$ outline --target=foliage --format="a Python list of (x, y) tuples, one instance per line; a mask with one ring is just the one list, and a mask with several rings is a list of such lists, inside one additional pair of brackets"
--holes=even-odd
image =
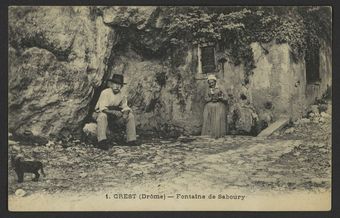
[(171, 44), (179, 44), (187, 40), (191, 41), (194, 43), (203, 43), (209, 41), (216, 41), (221, 40), (223, 34), (229, 31), (236, 31), (240, 29), (244, 28), (244, 24), (240, 20), (250, 11), (246, 9), (237, 12), (233, 12), (228, 14), (220, 13), (210, 13), (203, 8), (191, 8), (193, 9), (188, 9), (187, 13), (179, 13), (172, 17), (168, 26), (167, 27), (167, 32), (171, 38)]
[(201, 44), (207, 42), (212, 42), (219, 43), (225, 49), (235, 65), (244, 63), (246, 70), (246, 74), (249, 75), (254, 67), (254, 62), (250, 45), (253, 42), (266, 43), (273, 41), (277, 43), (288, 43), (292, 49), (292, 54), (295, 60), (303, 59), (305, 52), (313, 49), (318, 48), (320, 44), (320, 40), (330, 41), (331, 31), (331, 7), (222, 7), (171, 7), (166, 9), (167, 15), (165, 19), (167, 23), (164, 29), (167, 33), (169, 37), (169, 44), (176, 47), (180, 47), (186, 43)]

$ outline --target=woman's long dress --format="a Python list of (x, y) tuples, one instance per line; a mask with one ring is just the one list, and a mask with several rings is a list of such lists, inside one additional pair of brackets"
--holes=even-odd
[(220, 99), (219, 101), (215, 102), (212, 101), (211, 92), (220, 93), (224, 97), (223, 93), (218, 88), (214, 88), (213, 90), (210, 89), (208, 93), (206, 95), (205, 99), (207, 102), (204, 108), (203, 117), (203, 125), (201, 135), (206, 135), (210, 136), (214, 138), (218, 138), (222, 137), (227, 134), (226, 133), (226, 105), (222, 102), (226, 100), (224, 99)]

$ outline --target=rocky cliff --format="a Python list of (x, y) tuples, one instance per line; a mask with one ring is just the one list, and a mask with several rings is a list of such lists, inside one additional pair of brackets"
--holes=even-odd
[(79, 127), (88, 112), (89, 103), (94, 93), (94, 89), (100, 85), (107, 66), (108, 57), (115, 42), (115, 31), (104, 24), (102, 17), (95, 15), (91, 8), (79, 7), (9, 7), (9, 130), (18, 133), (30, 131), (35, 135), (48, 136), (62, 133), (67, 135)]
[(9, 7), (9, 130), (18, 134), (26, 132), (41, 136), (68, 136), (79, 133), (90, 114), (101, 90), (105, 87), (105, 79), (113, 73), (123, 73), (128, 83), (122, 90), (128, 95), (129, 103), (135, 112), (137, 121), (137, 129), (143, 132), (158, 130), (158, 132), (178, 134), (186, 130), (199, 133), (200, 120), (192, 121), (192, 110), (201, 113), (193, 103), (193, 98), (201, 98), (188, 94), (196, 92), (193, 86), (190, 71), (190, 57), (185, 53), (168, 52), (166, 45), (167, 38), (161, 30), (163, 25), (162, 16), (162, 10), (156, 7)]
[[(164, 31), (169, 23), (169, 9), (165, 7), (91, 7), (9, 7), (9, 130), (18, 135), (25, 133), (46, 137), (55, 136), (63, 138), (73, 136), (79, 137), (84, 124), (91, 121), (91, 113), (102, 89), (106, 87), (105, 80), (114, 73), (123, 74), (128, 84), (121, 89), (128, 97), (128, 102), (135, 114), (138, 134), (156, 134), (160, 136), (177, 136), (181, 134), (200, 134), (204, 104), (203, 94), (207, 85), (200, 69), (201, 63), (198, 46), (190, 43), (180, 47), (171, 46), (169, 36)], [(237, 134), (248, 134), (252, 131), (258, 131), (267, 124), (283, 115), (297, 118), (302, 116), (305, 105), (305, 67), (303, 62), (295, 63), (291, 60), (289, 44), (276, 45), (276, 43), (262, 44), (253, 43), (251, 47), (256, 65), (253, 74), (246, 79), (244, 65), (240, 63), (236, 65), (231, 61), (216, 60), (217, 67), (216, 74), (219, 78), (219, 84), (229, 97), (227, 120), (228, 133)], [(329, 63), (329, 51), (322, 60)], [(327, 71), (330, 76), (329, 68), (321, 67)], [(328, 79), (325, 84), (325, 86), (332, 81)]]

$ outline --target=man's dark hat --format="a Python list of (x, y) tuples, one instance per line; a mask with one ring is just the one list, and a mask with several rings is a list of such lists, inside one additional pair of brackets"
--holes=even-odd
[(110, 78), (107, 80), (115, 83), (120, 84), (122, 85), (127, 83), (124, 83), (124, 76), (120, 74), (113, 74), (112, 78)]

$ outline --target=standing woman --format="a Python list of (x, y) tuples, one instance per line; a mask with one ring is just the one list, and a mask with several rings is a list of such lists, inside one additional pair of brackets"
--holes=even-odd
[(226, 97), (224, 93), (216, 86), (217, 78), (213, 75), (208, 75), (207, 79), (209, 87), (205, 95), (205, 99), (206, 103), (204, 108), (203, 117), (203, 125), (201, 135), (207, 135), (212, 137), (217, 138), (223, 137), (226, 133)]

